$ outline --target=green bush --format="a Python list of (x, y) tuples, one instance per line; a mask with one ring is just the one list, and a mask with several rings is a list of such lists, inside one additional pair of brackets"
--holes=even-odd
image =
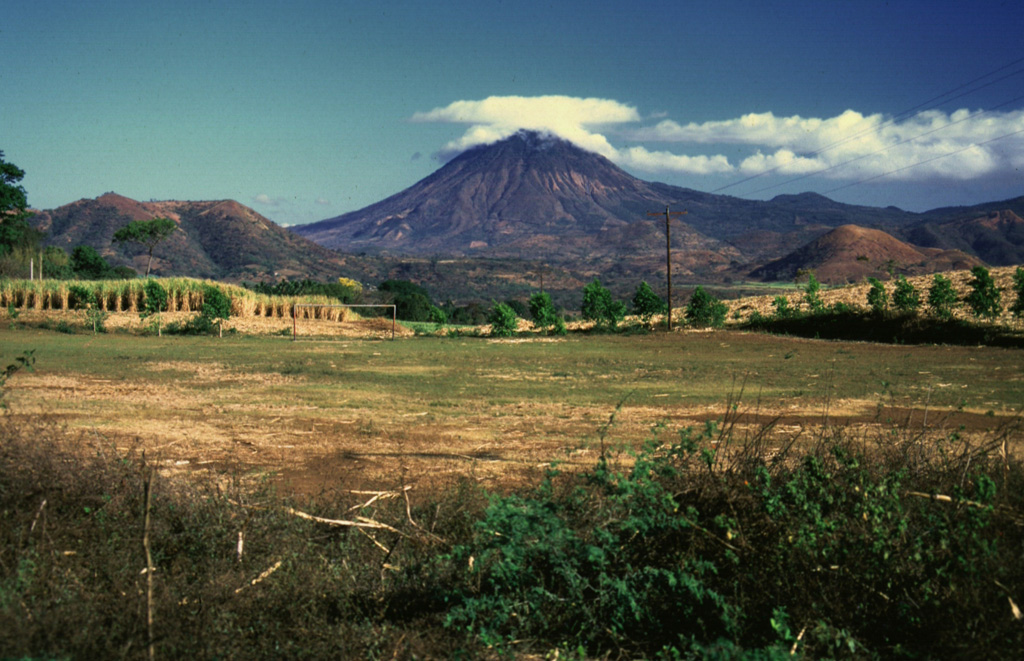
[(714, 562), (695, 553), (695, 541), (707, 520), (696, 508), (684, 506), (672, 491), (681, 478), (676, 457), (697, 451), (686, 433), (681, 442), (659, 452), (652, 443), (627, 472), (616, 472), (603, 460), (578, 480), (587, 486), (558, 492), (553, 470), (535, 492), (525, 495), (495, 496), (475, 528), (471, 541), (455, 547), (450, 558), (456, 567), (469, 567), (459, 591), (449, 599), (457, 604), (448, 614), (445, 625), (472, 635), (488, 646), (504, 646), (515, 640), (534, 638), (556, 641), (583, 654), (599, 655), (603, 649), (634, 649), (648, 654), (692, 640), (712, 641), (736, 633), (740, 614), (723, 593), (710, 586), (718, 571)]
[(796, 308), (790, 307), (788, 298), (780, 295), (775, 297), (772, 303), (774, 310), (774, 316), (778, 319), (788, 319), (794, 317), (797, 313)]
[(812, 314), (819, 314), (825, 310), (825, 306), (820, 294), (821, 286), (813, 272), (808, 274), (808, 281), (805, 287), (804, 294), (804, 300)]
[(693, 293), (685, 310), (685, 317), (692, 326), (699, 328), (711, 327), (719, 328), (724, 325), (728, 309), (727, 305), (705, 291), (702, 286), (698, 286)]
[(495, 303), (491, 310), (488, 319), (491, 326), (491, 335), (498, 337), (509, 337), (515, 334), (518, 326), (518, 317), (512, 308), (505, 303)]
[(85, 280), (98, 280), (106, 278), (110, 275), (110, 267), (106, 260), (91, 246), (81, 245), (73, 249), (70, 262), (71, 269), (77, 278)]
[(68, 289), (69, 294), (68, 299), (68, 306), (72, 309), (85, 309), (97, 307), (97, 301), (95, 293), (92, 289), (79, 285), (70, 285)]
[(625, 316), (626, 309), (623, 303), (612, 298), (611, 292), (600, 284), (599, 280), (595, 278), (591, 283), (586, 286), (583, 291), (583, 299), (581, 309), (583, 319), (594, 322), (597, 329), (614, 329)]
[(876, 278), (869, 277), (868, 282), (870, 286), (867, 295), (867, 302), (871, 312), (877, 316), (883, 316), (888, 311), (889, 299), (884, 283)]
[(907, 281), (905, 277), (901, 275), (897, 279), (893, 296), (893, 306), (896, 311), (903, 313), (914, 313), (920, 308), (920, 297), (915, 287)]
[(1024, 267), (1018, 266), (1013, 275), (1013, 290), (1016, 296), (1015, 301), (1009, 309), (1012, 313), (1014, 317), (1019, 318), (1024, 317)]
[(398, 319), (409, 321), (431, 321), (431, 310), (433, 303), (426, 289), (410, 281), (400, 280), (388, 280), (383, 282), (378, 286), (378, 290), (386, 295), (387, 299), (396, 305), (396, 315)]
[(535, 328), (560, 335), (566, 334), (566, 326), (564, 320), (553, 304), (549, 294), (542, 291), (533, 294), (529, 301), (529, 310)]
[(633, 313), (639, 317), (644, 325), (650, 326), (652, 319), (655, 315), (664, 314), (667, 309), (667, 305), (651, 288), (644, 280), (638, 286), (633, 296), (632, 303)]
[(230, 299), (220, 288), (214, 285), (204, 284), (201, 289), (203, 301), (200, 314), (192, 318), (183, 324), (175, 322), (167, 325), (165, 332), (174, 335), (203, 335), (219, 333), (222, 323), (230, 317), (231, 304)]
[(933, 314), (943, 320), (948, 320), (952, 318), (953, 311), (959, 301), (951, 280), (939, 274), (936, 274), (928, 293), (927, 300), (928, 305)]
[(964, 301), (971, 310), (975, 317), (992, 319), (996, 319), (1002, 312), (1002, 307), (1000, 303), (1001, 295), (988, 270), (982, 266), (976, 266), (971, 270), (972, 278), (969, 282), (970, 292), (965, 296)]
[(165, 311), (168, 304), (168, 295), (166, 289), (155, 279), (148, 279), (143, 287), (144, 293), (144, 301), (142, 315), (145, 319), (145, 317)]

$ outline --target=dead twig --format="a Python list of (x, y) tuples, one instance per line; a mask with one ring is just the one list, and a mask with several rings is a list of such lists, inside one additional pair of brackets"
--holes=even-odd
[(145, 507), (143, 543), (146, 561), (147, 605), (147, 638), (148, 657), (151, 661), (155, 660), (155, 645), (153, 631), (153, 577), (154, 569), (152, 561), (150, 539), (151, 503), (153, 472), (150, 468), (144, 483), (144, 495)]
[(34, 530), (40, 517), (42, 514), (44, 509), (47, 504), (47, 499), (44, 498), (41, 503), (37, 512), (30, 527), (29, 534), (31, 534)]
[(287, 513), (300, 518), (331, 526), (376, 529), (386, 530), (404, 536), (404, 533), (389, 525), (364, 517), (356, 517), (356, 521), (340, 519), (331, 519), (315, 516), (295, 509), (290, 507), (286, 507), (282, 509)]
[(235, 590), (235, 594), (241, 593), (245, 589), (251, 586), (254, 586), (261, 582), (267, 578), (281, 567), (282, 561), (278, 560), (275, 564), (263, 572), (249, 583)]

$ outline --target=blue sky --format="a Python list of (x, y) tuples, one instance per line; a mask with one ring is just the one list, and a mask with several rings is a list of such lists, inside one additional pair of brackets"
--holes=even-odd
[(549, 130), (604, 155), (640, 178), (757, 199), (810, 190), (844, 202), (920, 210), (1024, 195), (1024, 6), (1019, 1), (683, 2), (553, 2), (474, 0), (464, 2), (226, 1), (0, 1), (0, 150), (27, 173), (23, 182), (33, 207), (49, 208), (112, 191), (137, 199), (236, 199), (283, 225), (312, 222), (366, 206), (419, 181), (464, 147), (505, 136), (521, 126)]

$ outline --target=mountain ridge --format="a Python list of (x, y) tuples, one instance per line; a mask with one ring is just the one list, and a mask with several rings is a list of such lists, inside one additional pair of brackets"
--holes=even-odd
[(139, 270), (145, 268), (146, 251), (138, 245), (112, 243), (113, 232), (132, 221), (143, 221), (166, 216), (178, 223), (178, 228), (154, 250), (153, 273), (159, 275), (180, 275), (237, 281), (288, 278), (335, 278), (343, 271), (346, 262), (342, 256), (298, 236), (234, 200), (194, 201), (161, 201), (141, 202), (109, 191), (95, 199), (85, 198), (51, 210), (34, 211), (29, 223), (48, 234), (44, 243), (70, 250), (77, 245), (88, 245), (97, 249), (113, 266), (128, 265)]

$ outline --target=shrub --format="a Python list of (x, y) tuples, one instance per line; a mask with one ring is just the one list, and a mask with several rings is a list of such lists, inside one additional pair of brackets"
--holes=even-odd
[(212, 321), (226, 320), (230, 317), (231, 305), (230, 299), (219, 287), (212, 285), (204, 284), (202, 290), (203, 302), (201, 312), (202, 316), (208, 318)]
[(665, 313), (667, 308), (666, 304), (651, 288), (645, 281), (642, 281), (635, 291), (632, 301), (633, 312), (639, 317), (644, 325), (650, 326), (653, 316)]
[(430, 321), (438, 326), (439, 328), (445, 325), (448, 321), (448, 317), (444, 310), (436, 306), (431, 306), (430, 313)]
[(217, 332), (222, 322), (230, 317), (231, 303), (230, 298), (217, 286), (203, 283), (201, 290), (203, 301), (200, 314), (183, 324), (175, 323), (168, 324), (165, 331), (170, 334), (193, 335), (213, 334)]
[(493, 497), (470, 540), (454, 548), (451, 559), (456, 567), (469, 567), (445, 625), (468, 633), (490, 647), (525, 638), (557, 641), (577, 651), (581, 658), (605, 650), (637, 647), (649, 653), (692, 640), (713, 640), (736, 631), (739, 613), (711, 584), (718, 571), (715, 563), (694, 551), (704, 517), (695, 507), (684, 507), (672, 490), (679, 475), (676, 456), (696, 450), (684, 436), (684, 441), (656, 454), (654, 445), (639, 456), (631, 469), (618, 474), (603, 459), (582, 477), (581, 487), (560, 493), (555, 489), (556, 470), (531, 494)]
[(507, 299), (505, 302), (519, 318), (526, 318), (530, 313), (528, 305), (522, 301), (517, 299)]
[(106, 260), (91, 246), (82, 245), (74, 248), (71, 257), (71, 268), (76, 277), (86, 280), (97, 280), (106, 278), (110, 273), (110, 267)]
[(807, 304), (812, 314), (817, 314), (824, 311), (825, 306), (820, 294), (821, 286), (813, 272), (808, 274), (808, 281), (805, 287), (804, 294), (804, 300)]
[(884, 284), (876, 278), (870, 277), (867, 279), (870, 287), (867, 293), (867, 302), (869, 307), (874, 314), (880, 316), (885, 314), (888, 309), (889, 299)]
[(164, 287), (155, 279), (148, 279), (143, 288), (145, 297), (141, 316), (145, 317), (165, 311), (168, 303), (168, 294)]
[(788, 298), (783, 296), (776, 296), (772, 302), (775, 317), (779, 319), (788, 319), (796, 315), (796, 309), (790, 307)]
[(498, 337), (507, 337), (511, 336), (517, 331), (518, 319), (513, 309), (505, 303), (496, 303), (492, 308), (489, 315), (488, 320), (491, 325), (491, 335)]
[(994, 319), (998, 317), (1002, 311), (1000, 301), (1001, 295), (988, 270), (982, 266), (976, 266), (971, 270), (972, 278), (969, 283), (971, 290), (964, 299), (974, 316)]
[(396, 315), (398, 319), (409, 321), (431, 321), (431, 315), (430, 310), (433, 304), (426, 289), (410, 281), (402, 280), (388, 280), (381, 283), (378, 287), (379, 292), (385, 292), (390, 295), (390, 299), (396, 306)]
[(97, 300), (94, 291), (89, 288), (79, 285), (70, 285), (68, 289), (69, 294), (68, 299), (68, 306), (72, 309), (84, 309), (97, 307)]
[(604, 288), (597, 278), (584, 288), (581, 312), (584, 319), (595, 323), (595, 327), (614, 329), (625, 316), (625, 306), (622, 302), (614, 300), (609, 290)]
[(958, 302), (957, 296), (951, 280), (941, 275), (936, 274), (928, 293), (927, 302), (929, 307), (934, 314), (941, 319), (946, 320), (951, 318), (955, 307)]
[(920, 297), (915, 287), (905, 279), (902, 275), (898, 277), (893, 295), (893, 306), (898, 312), (907, 313), (914, 313), (920, 308)]
[(1009, 309), (1016, 318), (1024, 317), (1024, 267), (1018, 266), (1013, 275), (1013, 290), (1016, 296), (1015, 302)]
[(692, 326), (699, 328), (710, 327), (721, 328), (724, 324), (728, 310), (727, 305), (705, 291), (702, 286), (698, 286), (693, 293), (685, 311), (685, 317)]
[(563, 336), (566, 332), (566, 326), (564, 320), (553, 304), (549, 295), (544, 291), (533, 293), (529, 302), (529, 310), (535, 328)]

